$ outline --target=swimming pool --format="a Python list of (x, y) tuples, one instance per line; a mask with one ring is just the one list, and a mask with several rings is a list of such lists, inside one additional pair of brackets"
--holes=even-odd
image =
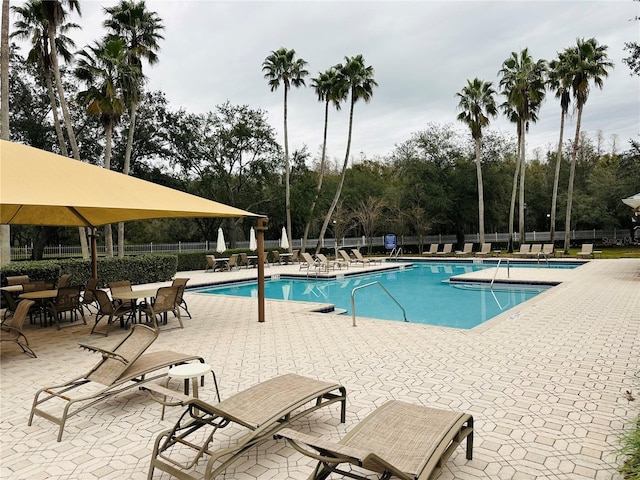
[[(550, 288), (544, 285), (526, 286), (486, 286), (453, 284), (446, 281), (452, 276), (492, 267), (496, 264), (446, 263), (417, 263), (409, 268), (351, 276), (329, 280), (300, 278), (271, 280), (265, 281), (265, 297), (271, 299), (328, 303), (351, 314), (351, 293), (354, 288), (374, 282), (382, 284), (404, 308), (409, 322), (470, 329)], [(402, 310), (376, 285), (358, 290), (355, 296), (356, 316), (390, 320), (403, 321)], [(199, 289), (199, 293), (253, 297), (257, 296), (257, 282), (244, 283)]]

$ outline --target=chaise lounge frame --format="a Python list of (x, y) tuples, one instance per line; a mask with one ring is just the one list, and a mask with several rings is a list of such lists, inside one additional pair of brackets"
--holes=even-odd
[[(456, 448), (466, 438), (466, 459), (472, 460), (473, 438), (473, 417), (468, 414), (438, 409), (392, 400), (377, 408), (355, 427), (338, 443), (329, 441), (287, 428), (282, 430), (277, 436), (286, 438), (295, 449), (319, 462), (310, 479), (324, 479), (334, 472), (340, 473), (348, 477), (365, 480), (372, 477), (361, 475), (355, 470), (344, 471), (338, 468), (343, 463), (348, 463), (369, 471), (381, 474), (381, 480), (396, 477), (405, 480), (432, 480), (438, 476), (444, 464)], [(319, 453), (309, 450), (301, 445), (310, 447)]]
[[(125, 338), (110, 351), (95, 346), (80, 344), (82, 348), (101, 353), (103, 358), (91, 371), (63, 384), (42, 388), (36, 392), (29, 417), (28, 426), (32, 425), (34, 414), (59, 425), (57, 441), (61, 441), (67, 419), (104, 400), (125, 391), (166, 376), (169, 370), (162, 369), (196, 360), (205, 363), (203, 357), (170, 351), (160, 351), (142, 354), (158, 336), (158, 331), (144, 325), (136, 324)], [(66, 402), (59, 417), (40, 408), (41, 404), (55, 399)], [(95, 391), (73, 398), (69, 396), (68, 392), (91, 383), (103, 386)]]
[[(249, 449), (271, 439), (277, 432), (286, 427), (293, 421), (316, 410), (336, 402), (341, 402), (341, 411), (340, 422), (345, 423), (346, 407), (346, 390), (342, 385), (317, 380), (294, 374), (285, 374), (255, 385), (230, 397), (215, 405), (210, 404), (198, 399), (190, 399), (186, 404), (187, 408), (173, 428), (159, 434), (155, 441), (147, 479), (152, 480), (154, 469), (159, 469), (181, 480), (193, 480), (203, 476), (192, 470), (203, 455), (209, 455), (203, 479), (213, 479)], [(248, 432), (235, 443), (225, 448), (214, 450), (209, 448), (215, 433), (230, 424), (236, 424), (246, 428)], [(195, 451), (195, 457), (186, 464), (169, 457), (169, 451), (173, 446), (188, 447)], [(212, 430), (202, 444), (195, 444), (188, 437), (199, 429), (211, 426)]]

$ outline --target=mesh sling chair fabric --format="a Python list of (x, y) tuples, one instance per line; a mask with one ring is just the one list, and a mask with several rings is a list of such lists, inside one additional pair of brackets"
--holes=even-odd
[[(97, 333), (107, 336), (114, 318), (120, 319), (121, 326), (124, 327), (125, 325), (124, 315), (130, 316), (132, 310), (125, 304), (117, 302), (113, 302), (105, 291), (99, 289), (91, 290), (91, 294), (96, 301), (97, 301), (99, 306), (95, 316), (95, 322), (91, 330), (91, 334)], [(104, 331), (96, 330), (99, 323), (104, 318), (108, 319)]]
[(79, 313), (85, 326), (87, 324), (80, 301), (81, 293), (81, 286), (66, 286), (58, 289), (57, 294), (54, 300), (50, 302), (47, 302), (47, 309), (56, 325), (58, 330), (62, 329), (60, 323), (66, 314), (69, 314), (69, 319), (70, 323), (75, 322)]
[[(204, 479), (213, 479), (244, 454), (247, 450), (272, 438), (275, 433), (306, 414), (336, 402), (341, 402), (341, 423), (345, 422), (346, 390), (340, 384), (321, 381), (294, 374), (286, 374), (271, 379), (237, 393), (213, 406), (198, 399), (190, 399), (187, 408), (173, 428), (162, 433), (156, 438), (147, 479), (151, 479), (156, 468), (184, 480), (197, 478), (191, 470), (204, 455), (209, 456), (204, 473)], [(242, 433), (233, 436), (232, 444), (225, 448), (218, 445), (223, 438), (229, 439), (223, 434), (214, 439), (215, 432), (232, 424), (245, 429)], [(207, 428), (211, 430), (204, 440), (197, 441), (205, 436)], [(180, 451), (170, 457), (174, 447)], [(188, 452), (195, 453), (194, 457), (189, 457)], [(185, 454), (184, 449), (190, 449)]]
[[(340, 470), (339, 466), (344, 463), (354, 465), (370, 472), (381, 474), (381, 479), (396, 477), (405, 480), (424, 480), (436, 478), (446, 461), (461, 442), (467, 438), (466, 459), (472, 460), (473, 438), (473, 417), (468, 414), (431, 408), (394, 400), (386, 403), (375, 410), (359, 423), (338, 443), (319, 438), (287, 428), (279, 432), (278, 436), (284, 437), (296, 450), (319, 461), (311, 478), (316, 479), (325, 479), (333, 472), (341, 473), (352, 478), (363, 479), (372, 478), (353, 471)], [(305, 448), (310, 446), (315, 452)]]
[(175, 278), (172, 283), (172, 287), (173, 286), (179, 287), (176, 299), (176, 303), (180, 309), (182, 309), (191, 320), (192, 317), (188, 309), (188, 306), (184, 297), (184, 293), (186, 289), (186, 284), (191, 279), (187, 278)]
[(158, 328), (158, 323), (156, 317), (161, 316), (161, 323), (167, 325), (168, 313), (173, 313), (176, 318), (177, 318), (180, 328), (184, 328), (181, 318), (180, 309), (177, 301), (179, 286), (172, 286), (170, 287), (160, 287), (157, 291), (154, 301), (150, 304), (141, 307), (141, 311), (146, 314), (148, 319), (150, 319), (154, 328)]
[[(168, 367), (194, 361), (205, 363), (203, 357), (170, 351), (144, 352), (157, 339), (158, 331), (144, 325), (134, 325), (125, 338), (109, 350), (82, 344), (80, 347), (103, 354), (102, 358), (89, 372), (62, 384), (39, 389), (35, 394), (28, 425), (32, 425), (34, 416), (39, 416), (59, 425), (57, 441), (61, 440), (67, 419), (106, 399), (130, 389), (139, 387), (147, 383), (166, 376)], [(50, 401), (58, 407), (53, 411), (44, 411), (41, 405)], [(71, 397), (72, 393), (83, 386), (94, 387), (88, 394), (84, 389), (75, 397)]]

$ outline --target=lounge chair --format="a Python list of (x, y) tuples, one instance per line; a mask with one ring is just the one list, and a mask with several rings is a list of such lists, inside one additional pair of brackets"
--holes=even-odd
[[(182, 479), (195, 479), (188, 472), (204, 454), (210, 457), (206, 463), (205, 479), (215, 478), (249, 449), (271, 439), (273, 435), (304, 415), (335, 402), (341, 402), (340, 422), (345, 423), (346, 391), (340, 384), (321, 381), (293, 374), (286, 374), (271, 379), (235, 394), (214, 406), (194, 397), (186, 403), (187, 408), (173, 428), (159, 434), (155, 441), (147, 479), (151, 479), (156, 468)], [(222, 434), (224, 446), (213, 445), (215, 432), (232, 424), (247, 429), (247, 433), (234, 435), (238, 439), (228, 446), (228, 438)], [(194, 459), (189, 460), (187, 446), (195, 452)], [(174, 445), (179, 452), (171, 458), (171, 450)], [(196, 431), (202, 428), (211, 428), (210, 433)]]
[(325, 271), (334, 270), (335, 270), (336, 266), (337, 268), (341, 268), (341, 266), (340, 262), (333, 260), (329, 260), (324, 254), (320, 253), (319, 252), (316, 256), (319, 261), (320, 268)]
[[(466, 459), (472, 460), (473, 438), (473, 417), (468, 414), (431, 408), (393, 400), (382, 405), (360, 422), (338, 443), (319, 438), (287, 428), (278, 433), (278, 437), (284, 437), (296, 450), (319, 461), (310, 479), (326, 479), (333, 471), (352, 478), (367, 479), (372, 477), (360, 475), (354, 470), (345, 471), (338, 468), (343, 463), (348, 463), (372, 472), (380, 473), (383, 480), (394, 477), (406, 480), (433, 479), (437, 477), (445, 462), (457, 447), (466, 438)], [(302, 445), (314, 448), (318, 453), (310, 451)]]
[(422, 252), (422, 255), (430, 255), (428, 256), (434, 255), (437, 253), (439, 244), (438, 246), (437, 242), (436, 244), (431, 244), (429, 250)]
[(377, 264), (381, 263), (380, 260), (373, 258), (364, 258), (358, 249), (352, 249), (352, 252), (355, 258), (357, 263), (361, 263), (364, 265), (363, 266), (367, 264)]
[(316, 268), (316, 270), (319, 266), (319, 262), (317, 259), (313, 259), (313, 258), (309, 253), (305, 252), (301, 252), (300, 254), (302, 258), (299, 269), (302, 270), (302, 269), (306, 269), (308, 270), (312, 268)]
[(519, 252), (515, 252), (514, 251), (513, 256), (518, 257), (525, 257), (529, 256), (530, 252), (531, 245), (529, 244), (521, 244)]
[(442, 251), (438, 251), (436, 252), (436, 256), (447, 256), (451, 255), (453, 247), (453, 243), (448, 243), (444, 244), (443, 249)]
[(462, 251), (456, 251), (455, 254), (458, 257), (462, 257), (471, 255), (473, 252), (473, 243), (465, 243)]
[(356, 260), (349, 256), (349, 255), (345, 250), (341, 249), (340, 248), (339, 253), (342, 258), (344, 262), (342, 263), (346, 264), (347, 268), (350, 264), (357, 263), (357, 260)]
[(544, 244), (543, 247), (542, 252), (543, 256), (548, 257), (555, 257), (554, 244), (552, 243), (548, 243), (550, 244)]
[(188, 309), (188, 306), (184, 297), (184, 290), (185, 292), (187, 282), (191, 279), (187, 278), (175, 278), (172, 283), (172, 286), (176, 286), (180, 288), (178, 288), (178, 293), (176, 299), (176, 303), (180, 309), (184, 311), (191, 320), (192, 317)]
[(490, 243), (483, 243), (481, 250), (475, 253), (476, 258), (477, 257), (486, 257), (490, 255), (491, 254), (491, 250), (492, 244)]
[[(134, 325), (128, 335), (110, 350), (102, 349), (95, 346), (81, 344), (82, 348), (101, 353), (103, 359), (89, 372), (63, 384), (42, 388), (36, 392), (29, 418), (28, 425), (32, 425), (34, 414), (59, 425), (57, 441), (61, 441), (67, 419), (104, 400), (132, 388), (137, 388), (145, 383), (167, 376), (167, 370), (160, 371), (168, 367), (196, 360), (205, 363), (202, 357), (170, 351), (160, 351), (143, 354), (146, 349), (154, 342), (158, 335), (158, 331), (144, 325)], [(62, 409), (58, 408), (56, 414), (42, 410), (40, 405), (51, 400), (57, 400), (57, 407), (61, 407), (59, 402), (65, 402)], [(81, 394), (75, 398), (71, 397), (70, 391), (87, 385), (95, 387), (89, 394), (84, 387)]]
[(35, 302), (28, 300), (21, 300), (17, 306), (12, 316), (3, 321), (0, 327), (0, 343), (8, 341), (15, 343), (21, 348), (23, 352), (36, 359), (36, 355), (30, 347), (27, 338), (23, 332), (23, 327), (24, 321), (31, 307), (35, 305)]
[(529, 254), (526, 256), (533, 258), (537, 258), (541, 255), (542, 251), (542, 245), (540, 244), (531, 244)]
[(591, 243), (589, 244), (582, 244), (582, 248), (580, 252), (577, 253), (577, 257), (578, 259), (585, 258), (594, 258), (593, 248), (593, 244)]

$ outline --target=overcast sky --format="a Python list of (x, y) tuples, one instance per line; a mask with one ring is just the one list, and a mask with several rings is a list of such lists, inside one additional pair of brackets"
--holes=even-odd
[[(595, 139), (597, 130), (603, 131), (606, 149), (610, 149), (612, 135), (618, 135), (618, 150), (627, 150), (629, 139), (640, 140), (640, 82), (622, 62), (624, 42), (640, 41), (640, 23), (629, 20), (640, 15), (640, 2), (630, 1), (365, 1), (287, 1), (201, 1), (147, 0), (147, 7), (162, 17), (165, 27), (158, 65), (144, 68), (151, 89), (164, 91), (173, 109), (183, 108), (189, 112), (204, 113), (227, 101), (265, 110), (282, 143), (282, 89), (271, 93), (261, 69), (265, 57), (282, 46), (293, 50), (308, 63), (309, 79), (349, 56), (362, 54), (375, 71), (377, 87), (369, 104), (356, 103), (351, 154), (359, 158), (361, 151), (368, 157), (388, 155), (413, 133), (425, 129), (428, 122), (456, 124), (457, 106), (456, 93), (474, 76), (494, 83), (497, 90), (497, 72), (510, 53), (527, 47), (534, 58), (554, 59), (558, 51), (575, 44), (576, 38), (593, 38), (609, 46), (608, 55), (615, 65), (602, 90), (593, 89), (584, 110), (582, 129)], [(289, 98), (289, 149), (307, 145), (311, 154), (318, 155), (322, 140), (324, 109), (311, 88), (292, 89)], [(539, 122), (531, 126), (527, 150), (554, 148), (557, 143), (560, 115), (559, 103), (550, 93), (539, 114)], [(84, 29), (72, 34), (79, 49), (102, 36), (103, 8), (118, 2), (81, 0), (82, 18), (70, 17)], [(345, 105), (340, 113), (332, 109), (329, 120), (329, 156), (342, 160), (346, 143), (349, 107)], [(513, 134), (516, 127), (499, 117), (492, 122), (492, 127)], [(566, 137), (573, 138), (575, 116), (568, 121)]]

